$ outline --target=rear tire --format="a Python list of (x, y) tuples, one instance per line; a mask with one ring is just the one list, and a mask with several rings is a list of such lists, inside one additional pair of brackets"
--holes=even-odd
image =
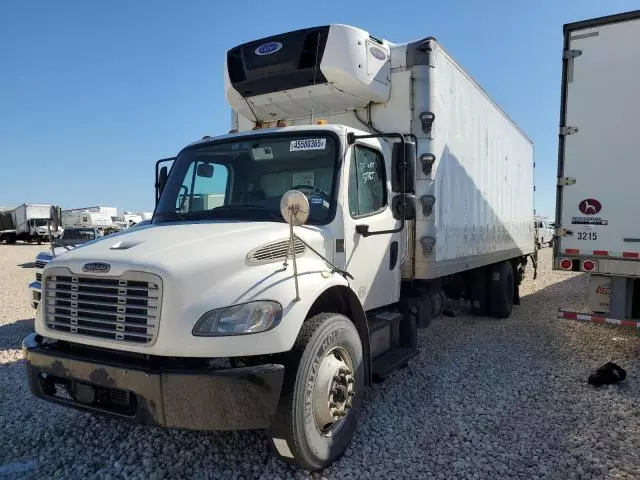
[(498, 318), (508, 318), (513, 310), (515, 291), (515, 281), (513, 267), (510, 261), (505, 261), (491, 266), (489, 282), (489, 305), (491, 316)]
[(325, 468), (344, 453), (355, 431), (360, 413), (365, 382), (365, 373), (361, 340), (353, 323), (343, 315), (332, 313), (323, 313), (310, 318), (303, 324), (295, 344), (285, 363), (285, 378), (277, 413), (268, 432), (270, 443), (280, 458), (307, 470), (316, 471)]
[(471, 312), (474, 316), (484, 317), (488, 315), (489, 306), (487, 279), (488, 281), (488, 270), (484, 266), (475, 270), (471, 275), (469, 291), (470, 292)]

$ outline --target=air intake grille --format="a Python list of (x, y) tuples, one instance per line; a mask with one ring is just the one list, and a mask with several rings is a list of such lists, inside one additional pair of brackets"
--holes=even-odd
[[(289, 238), (285, 240), (278, 241), (265, 245), (259, 247), (251, 251), (247, 256), (247, 263), (255, 265), (269, 263), (282, 260), (283, 261), (287, 255), (288, 250), (291, 259), (290, 244)], [(304, 254), (306, 249), (304, 244), (297, 238), (295, 240), (295, 252), (297, 256)]]
[(52, 330), (85, 336), (136, 344), (152, 344), (155, 340), (160, 313), (161, 297), (161, 280), (154, 275), (135, 272), (127, 272), (121, 277), (85, 276), (74, 275), (66, 269), (54, 269), (47, 272), (43, 286), (43, 314), (47, 327)]
[(35, 267), (37, 268), (41, 268), (41, 269), (45, 267), (46, 266), (48, 262), (47, 261), (37, 260), (35, 262)]

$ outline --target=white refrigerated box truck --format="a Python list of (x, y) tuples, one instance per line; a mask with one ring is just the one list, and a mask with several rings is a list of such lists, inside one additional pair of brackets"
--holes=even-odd
[[(42, 298), (36, 314), (35, 333), (23, 341), (30, 388), (35, 395), (48, 400), (149, 425), (202, 430), (266, 428), (274, 450), (281, 458), (313, 471), (325, 467), (345, 452), (356, 427), (366, 386), (407, 363), (417, 352), (417, 331), (441, 313), (450, 299), (467, 299), (476, 315), (510, 317), (529, 258), (534, 258), (533, 143), (434, 38), (399, 44), (376, 38), (364, 30), (344, 25), (330, 25), (285, 33), (243, 44), (228, 51), (225, 67), (225, 93), (234, 113), (232, 132), (189, 144), (174, 158), (156, 162), (156, 206), (151, 224), (100, 239), (54, 258), (43, 270)], [(212, 194), (222, 194), (222, 205), (198, 201)]]
[(637, 326), (640, 317), (640, 222), (638, 217), (640, 164), (638, 158), (640, 147), (637, 116), (640, 108), (640, 10), (564, 25), (564, 36), (556, 211), (556, 239), (554, 247), (554, 268), (558, 270), (589, 273), (589, 310), (576, 312), (560, 308), (559, 316), (563, 318)]

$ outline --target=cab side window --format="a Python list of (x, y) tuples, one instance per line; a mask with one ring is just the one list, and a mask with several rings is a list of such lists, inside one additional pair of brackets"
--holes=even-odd
[(349, 179), (349, 209), (352, 217), (366, 216), (377, 212), (385, 208), (387, 204), (386, 180), (384, 158), (379, 151), (360, 145), (355, 145), (351, 159)]

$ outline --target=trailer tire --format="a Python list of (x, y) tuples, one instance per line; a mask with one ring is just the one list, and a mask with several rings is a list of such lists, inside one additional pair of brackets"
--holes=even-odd
[(496, 318), (508, 318), (513, 310), (515, 289), (515, 281), (513, 267), (510, 261), (507, 261), (492, 265), (489, 274), (489, 304), (490, 314)]
[[(292, 350), (286, 354), (284, 382), (277, 412), (268, 433), (271, 446), (282, 460), (310, 471), (321, 470), (343, 455), (355, 431), (360, 413), (365, 383), (365, 373), (362, 344), (356, 327), (346, 316), (335, 313), (321, 313), (305, 321)], [(323, 431), (320, 426), (326, 427), (334, 420), (333, 428)]]
[(488, 315), (488, 307), (489, 301), (487, 281), (488, 279), (488, 269), (484, 267), (480, 267), (470, 275), (470, 282), (469, 291), (471, 306), (471, 313), (475, 316), (484, 317)]

